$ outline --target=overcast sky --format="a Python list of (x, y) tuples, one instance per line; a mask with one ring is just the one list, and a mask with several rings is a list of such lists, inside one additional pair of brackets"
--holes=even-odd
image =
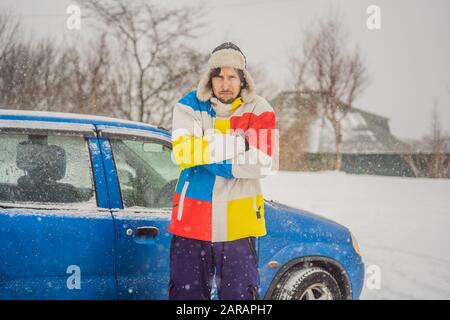
[[(279, 88), (284, 88), (289, 78), (288, 52), (301, 43), (303, 31), (314, 22), (316, 18), (328, 16), (330, 10), (337, 10), (349, 35), (349, 43), (358, 44), (366, 59), (371, 80), (370, 85), (355, 102), (354, 106), (389, 118), (392, 133), (400, 138), (419, 138), (429, 131), (433, 100), (437, 101), (442, 123), (445, 130), (450, 133), (450, 0), (342, 0), (211, 0), (205, 2), (209, 10), (205, 20), (207, 27), (197, 41), (198, 48), (208, 52), (223, 41), (233, 41), (241, 47), (250, 63), (264, 66), (268, 74), (277, 84)], [(63, 36), (89, 36), (90, 32), (82, 20), (80, 31), (67, 30), (66, 25), (66, 8), (74, 2), (66, 0), (0, 0), (0, 9), (10, 9), (15, 14), (21, 16), (26, 30), (37, 36), (49, 36), (59, 38)], [(366, 26), (367, 15), (366, 10), (369, 5), (378, 5), (381, 10), (381, 30), (369, 30)], [(172, 4), (195, 4), (198, 0), (171, 0)]]

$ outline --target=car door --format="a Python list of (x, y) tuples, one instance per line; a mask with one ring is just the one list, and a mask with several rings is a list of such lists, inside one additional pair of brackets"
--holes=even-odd
[(0, 299), (117, 299), (117, 288), (115, 274), (115, 251), (113, 218), (110, 213), (104, 173), (94, 125), (30, 121), (0, 120)]
[(119, 299), (167, 299), (167, 291), (169, 272), (169, 253), (171, 236), (168, 232), (168, 227), (170, 220), (173, 195), (179, 174), (179, 168), (171, 160), (171, 145), (169, 136), (142, 130), (111, 128), (103, 126), (99, 128), (102, 138), (101, 143), (106, 169), (110, 176), (108, 183), (112, 202), (117, 208), (112, 211), (115, 223), (116, 239), (116, 256), (118, 289)]

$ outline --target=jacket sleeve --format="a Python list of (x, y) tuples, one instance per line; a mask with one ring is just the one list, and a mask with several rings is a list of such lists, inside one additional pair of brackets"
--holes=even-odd
[(232, 159), (212, 164), (205, 165), (205, 168), (213, 174), (227, 178), (240, 178), (253, 179), (262, 178), (268, 175), (274, 174), (278, 169), (279, 154), (278, 139), (279, 141), (278, 131), (276, 128), (276, 119), (275, 114), (271, 106), (262, 98), (255, 107), (254, 113), (251, 118), (249, 123), (249, 127), (245, 134), (249, 147), (248, 151), (238, 154)]
[(243, 136), (237, 133), (232, 135), (220, 133), (214, 130), (206, 131), (202, 129), (201, 112), (207, 111), (201, 111), (198, 106), (199, 102), (195, 97), (195, 92), (191, 92), (177, 103), (174, 108), (173, 113), (172, 131), (173, 159), (180, 167), (184, 168), (221, 162), (234, 158), (241, 153), (244, 153), (246, 144)]

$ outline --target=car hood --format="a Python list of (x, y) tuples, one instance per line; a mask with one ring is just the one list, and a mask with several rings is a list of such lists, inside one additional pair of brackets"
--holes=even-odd
[(314, 241), (314, 239), (319, 238), (323, 241), (325, 239), (336, 241), (348, 242), (350, 235), (348, 228), (332, 220), (310, 212), (308, 211), (296, 208), (271, 200), (265, 202), (265, 213), (267, 230), (268, 234), (272, 234), (281, 232), (286, 233), (300, 233), (310, 241)]

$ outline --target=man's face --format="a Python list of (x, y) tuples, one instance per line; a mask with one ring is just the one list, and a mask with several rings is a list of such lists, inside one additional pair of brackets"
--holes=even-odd
[(220, 74), (212, 78), (212, 87), (214, 94), (221, 102), (226, 103), (232, 103), (238, 96), (240, 92), (241, 88), (241, 82), (237, 71), (235, 68), (227, 67), (222, 67), (220, 73)]

